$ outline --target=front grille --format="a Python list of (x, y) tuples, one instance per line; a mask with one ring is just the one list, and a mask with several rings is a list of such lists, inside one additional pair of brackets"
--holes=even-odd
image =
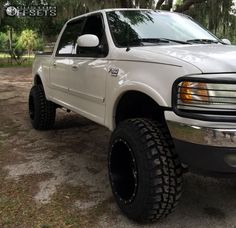
[[(217, 120), (224, 121), (236, 121), (236, 81), (228, 80), (227, 79), (214, 81), (208, 79), (186, 78), (183, 80), (179, 80), (174, 83), (173, 90), (172, 104), (175, 112), (181, 116), (198, 119), (205, 120), (213, 121)], [(207, 86), (206, 87), (200, 86), (191, 86), (192, 85), (198, 85), (198, 84)], [(187, 85), (186, 81), (188, 82), (189, 86), (185, 86)]]

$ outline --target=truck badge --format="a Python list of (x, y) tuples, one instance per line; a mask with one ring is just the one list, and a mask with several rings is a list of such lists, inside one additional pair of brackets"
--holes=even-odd
[(109, 73), (112, 75), (110, 76), (117, 77), (119, 73), (119, 69), (117, 68), (110, 68)]

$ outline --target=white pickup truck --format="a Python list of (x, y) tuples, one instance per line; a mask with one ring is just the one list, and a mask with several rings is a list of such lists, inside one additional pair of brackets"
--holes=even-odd
[(34, 84), (31, 90), (29, 98), (29, 112), (31, 121), (34, 128), (40, 130), (47, 130), (53, 127), (57, 108), (64, 108), (75, 112), (91, 120), (108, 128), (112, 131), (108, 156), (110, 182), (114, 196), (121, 210), (130, 218), (138, 222), (151, 222), (167, 216), (176, 206), (180, 198), (182, 189), (182, 171), (187, 168), (211, 173), (236, 174), (236, 168), (236, 47), (230, 45), (227, 40), (222, 41), (187, 16), (169, 12), (134, 9), (109, 9), (86, 14), (69, 20), (62, 29), (52, 54), (43, 54), (36, 57), (33, 67)]

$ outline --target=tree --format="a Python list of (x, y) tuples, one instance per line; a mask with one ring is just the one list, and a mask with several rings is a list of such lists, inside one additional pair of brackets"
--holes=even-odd
[(1, 32), (0, 33), (0, 51), (6, 51), (8, 42), (8, 37), (5, 33)]
[(165, 1), (166, 0), (158, 0), (156, 7), (156, 9), (160, 9), (162, 5)]
[(206, 2), (206, 0), (184, 0), (182, 4), (178, 5), (175, 11), (178, 12), (184, 12), (188, 10), (192, 5)]
[[(232, 10), (233, 0), (175, 0), (177, 1), (169, 0), (46, 0), (49, 4), (57, 6), (57, 17), (9, 17), (5, 16), (4, 9), (0, 10), (0, 31), (8, 32), (10, 27), (15, 31), (13, 32), (19, 33), (25, 29), (34, 30), (43, 38), (45, 42), (53, 42), (56, 36), (60, 31), (65, 22), (69, 19), (87, 12), (105, 8), (120, 8), (118, 7), (127, 8), (134, 7), (173, 10), (178, 12), (182, 12), (189, 15), (198, 21), (218, 36), (224, 36), (236, 41), (236, 7)], [(19, 4), (19, 2), (28, 3), (32, 2), (32, 0), (10, 0), (11, 4)], [(6, 0), (0, 0), (0, 7), (6, 3)]]
[(123, 8), (132, 8), (133, 6), (133, 1), (131, 0), (120, 0), (120, 6)]
[(18, 43), (19, 46), (27, 50), (28, 51), (28, 55), (29, 57), (32, 52), (34, 48), (35, 49), (37, 46), (39, 42), (38, 38), (37, 33), (32, 30), (27, 29), (23, 31), (22, 32), (19, 38)]

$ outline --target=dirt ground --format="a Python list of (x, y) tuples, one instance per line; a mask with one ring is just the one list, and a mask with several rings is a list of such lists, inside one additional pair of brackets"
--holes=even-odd
[[(107, 148), (110, 132), (104, 128), (75, 114), (69, 114), (58, 110), (55, 129), (47, 132), (40, 132), (33, 130), (29, 122), (27, 110), (27, 103), (28, 95), (31, 85), (31, 68), (0, 68), (0, 227), (37, 227), (41, 228), (58, 227), (141, 227), (127, 219), (121, 214), (114, 201), (111, 193), (107, 175)], [(236, 227), (236, 179), (219, 179), (202, 177), (191, 174), (186, 174), (184, 180), (184, 191), (180, 205), (172, 215), (162, 221), (152, 224), (146, 227), (180, 228), (201, 227)]]

